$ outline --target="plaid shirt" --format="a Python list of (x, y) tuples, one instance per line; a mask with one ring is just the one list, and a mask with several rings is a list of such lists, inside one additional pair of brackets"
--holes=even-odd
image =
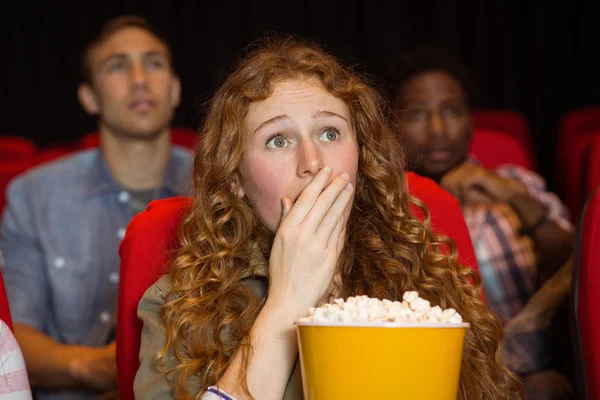
[[(537, 256), (532, 239), (526, 236), (521, 237), (518, 232), (521, 226), (520, 220), (514, 210), (508, 204), (496, 204), (491, 207), (487, 205), (467, 205), (462, 209), (473, 243), (487, 300), (490, 306), (498, 315), (505, 322), (522, 310), (537, 288)], [(518, 181), (526, 187), (530, 195), (548, 207), (550, 220), (555, 222), (566, 231), (573, 232), (567, 210), (556, 195), (547, 191), (545, 181), (539, 175), (517, 166), (505, 165), (494, 170), (498, 175)], [(478, 162), (473, 159), (468, 162)]]

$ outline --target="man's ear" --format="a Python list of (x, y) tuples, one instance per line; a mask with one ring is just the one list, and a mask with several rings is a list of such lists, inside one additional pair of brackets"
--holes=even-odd
[(98, 99), (96, 94), (92, 88), (88, 83), (81, 83), (78, 88), (78, 98), (82, 106), (87, 113), (91, 115), (97, 115), (100, 109)]
[(174, 109), (175, 108), (179, 106), (181, 101), (181, 81), (178, 75), (173, 75), (170, 93), (170, 99), (171, 105)]

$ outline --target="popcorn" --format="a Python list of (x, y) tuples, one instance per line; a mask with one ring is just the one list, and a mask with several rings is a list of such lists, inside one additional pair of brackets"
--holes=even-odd
[(380, 300), (363, 296), (350, 297), (346, 300), (338, 298), (329, 304), (325, 304), (317, 308), (310, 308), (308, 316), (299, 320), (306, 322), (377, 322), (408, 323), (459, 323), (463, 322), (461, 315), (455, 310), (451, 308), (443, 310), (439, 305), (431, 307), (430, 302), (420, 297), (416, 291), (409, 291), (404, 293), (401, 301)]

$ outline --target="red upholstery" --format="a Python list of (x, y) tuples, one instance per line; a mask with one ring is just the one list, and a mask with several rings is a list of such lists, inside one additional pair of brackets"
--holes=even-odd
[(188, 148), (192, 150), (195, 150), (200, 137), (200, 135), (195, 130), (187, 128), (181, 127), (173, 127), (171, 131), (172, 139), (172, 143), (181, 146)]
[(4, 162), (9, 161), (23, 160), (31, 157), (35, 155), (37, 151), (37, 146), (31, 141), (25, 138), (10, 136), (0, 136), (0, 161)]
[[(195, 150), (199, 137), (198, 133), (193, 129), (182, 127), (172, 127), (171, 132), (171, 142), (176, 145), (186, 147), (192, 150)], [(98, 132), (91, 132), (81, 138), (78, 144), (80, 149), (85, 149), (99, 146), (99, 141), (100, 141)]]
[[(578, 374), (579, 386), (582, 391), (579, 398), (600, 399), (600, 267), (600, 257), (598, 253), (600, 246), (600, 190), (596, 190), (590, 198), (585, 207), (580, 220), (578, 236), (578, 252), (575, 264), (574, 283), (574, 313), (576, 321), (577, 335), (577, 340), (580, 350), (575, 356), (579, 356), (579, 362), (585, 373)], [(583, 397), (583, 390), (588, 392), (589, 397)]]
[(587, 178), (586, 181), (586, 198), (589, 198), (592, 194), (600, 185), (600, 133), (597, 138), (595, 138), (589, 149), (589, 152), (587, 160), (586, 173)]
[(575, 221), (578, 216), (585, 199), (582, 195), (583, 191), (583, 160), (586, 149), (592, 144), (595, 138), (599, 137), (600, 131), (591, 131), (564, 138), (560, 138), (559, 146), (558, 169), (558, 178), (561, 189), (561, 194), (565, 202), (572, 214)]
[(4, 283), (1, 272), (0, 270), (0, 320), (7, 324), (12, 331), (13, 328), (9, 305), (5, 289)]
[(600, 130), (600, 105), (593, 105), (575, 109), (570, 111), (563, 116), (559, 124), (559, 136), (572, 136), (587, 132)]
[(189, 197), (175, 197), (151, 202), (146, 211), (135, 216), (127, 227), (126, 235), (121, 243), (119, 251), (121, 259), (117, 323), (117, 366), (119, 393), (120, 400), (134, 400), (133, 381), (139, 365), (138, 353), (139, 353), (142, 323), (137, 317), (137, 306), (144, 293), (164, 272), (164, 268), (169, 260), (169, 251), (174, 244), (174, 237), (184, 211), (189, 205)]
[(98, 147), (100, 142), (99, 136), (99, 132), (90, 132), (82, 137), (78, 142), (78, 148), (81, 149), (86, 149), (96, 147)]
[(482, 129), (478, 129), (473, 132), (473, 136), (470, 143), (469, 151), (476, 156), (483, 166), (487, 168), (493, 169), (503, 164), (511, 164), (520, 166), (530, 170), (534, 170), (534, 163), (523, 144), (513, 136), (500, 131)]
[[(184, 196), (151, 202), (147, 210), (134, 217), (127, 229), (126, 235), (120, 246), (121, 263), (117, 328), (117, 358), (119, 389), (120, 398), (126, 400), (133, 399), (133, 381), (139, 365), (138, 357), (142, 324), (137, 317), (137, 306), (145, 291), (162, 275), (169, 256), (168, 250), (172, 248), (176, 232), (184, 210), (189, 206), (189, 199)], [(469, 234), (458, 202), (431, 180), (408, 173), (408, 183), (411, 194), (426, 203), (430, 212), (434, 231), (452, 237), (458, 250), (460, 261), (465, 265), (477, 269), (476, 259)], [(416, 215), (422, 219), (422, 212), (416, 208)]]
[(35, 165), (34, 159), (27, 159), (25, 160), (15, 161), (4, 163), (0, 163), (0, 220), (6, 203), (6, 191), (10, 181), (18, 175), (24, 172), (31, 167)]
[(511, 135), (521, 143), (528, 154), (529, 159), (536, 165), (536, 155), (534, 142), (526, 117), (515, 111), (500, 109), (478, 109), (472, 111), (473, 126), (474, 130), (484, 129), (504, 132)]
[(43, 149), (35, 156), (35, 164), (41, 164), (55, 160), (59, 158), (64, 157), (70, 154), (77, 149), (73, 146), (64, 145)]
[(585, 199), (582, 194), (586, 192), (582, 186), (583, 182), (582, 158), (586, 149), (600, 133), (600, 106), (591, 106), (572, 110), (561, 119), (558, 131), (557, 175), (560, 187), (560, 194), (573, 216), (573, 220), (576, 221)]

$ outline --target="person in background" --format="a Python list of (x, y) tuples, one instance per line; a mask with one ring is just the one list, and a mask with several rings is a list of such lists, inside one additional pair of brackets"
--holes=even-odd
[(17, 339), (20, 344), (37, 399), (85, 399), (116, 389), (115, 330), (120, 261), (117, 249), (131, 218), (154, 199), (190, 194), (191, 151), (170, 145), (170, 124), (180, 100), (180, 81), (173, 68), (171, 51), (166, 41), (145, 19), (135, 16), (120, 16), (105, 23), (83, 53), (83, 80), (78, 90), (78, 97), (85, 111), (97, 117), (101, 148), (87, 150), (29, 171), (12, 182), (8, 190), (7, 205), (2, 220), (0, 243), (5, 263), (3, 271)]
[[(470, 232), (482, 278), (485, 295), (491, 307), (506, 325), (519, 314), (539, 288), (568, 262), (573, 250), (573, 228), (569, 221), (568, 212), (557, 196), (547, 191), (544, 179), (533, 172), (514, 165), (504, 165), (494, 170), (486, 169), (469, 151), (469, 143), (473, 134), (471, 110), (473, 89), (467, 69), (458, 58), (448, 50), (436, 48), (419, 48), (403, 53), (386, 83), (391, 88), (400, 141), (406, 146), (408, 168), (437, 182), (459, 200)], [(521, 374), (526, 382), (535, 382), (534, 386), (528, 385), (528, 398), (560, 399), (572, 396), (568, 380), (550, 368), (552, 350), (548, 347), (548, 325), (521, 336), (519, 345), (510, 337), (505, 338), (504, 349), (508, 365)]]

